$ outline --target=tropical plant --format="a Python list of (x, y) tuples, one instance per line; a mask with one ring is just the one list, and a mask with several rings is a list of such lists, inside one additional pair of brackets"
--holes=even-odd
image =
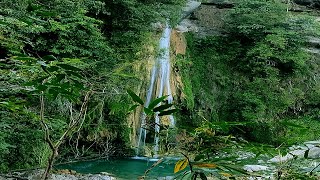
[[(160, 136), (160, 130), (163, 129), (167, 130), (168, 133), (168, 128), (156, 121), (154, 120), (162, 116), (171, 115), (179, 110), (171, 107), (175, 104), (169, 104), (165, 99), (169, 96), (168, 95), (157, 98), (152, 101), (147, 105), (145, 104), (141, 98), (136, 95), (133, 91), (129, 90), (127, 90), (127, 92), (135, 103), (138, 103), (133, 105), (132, 105), (129, 111), (135, 110), (139, 106), (144, 109), (143, 110), (143, 115), (144, 117), (140, 128), (157, 133), (153, 136), (158, 137)], [(153, 129), (158, 129), (157, 131), (151, 130)], [(167, 132), (165, 136), (169, 135)], [(168, 137), (164, 138), (168, 140)], [(141, 147), (136, 147), (139, 148)]]

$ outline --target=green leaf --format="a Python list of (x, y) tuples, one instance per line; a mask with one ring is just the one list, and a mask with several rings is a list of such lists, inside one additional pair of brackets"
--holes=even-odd
[(65, 74), (57, 74), (56, 77), (55, 82), (59, 83), (60, 82), (65, 78)]
[(167, 95), (165, 96), (163, 96), (156, 99), (151, 102), (148, 107), (149, 109), (153, 109), (161, 102), (169, 96)]
[(192, 178), (193, 172), (189, 171), (186, 171), (182, 176), (180, 179), (183, 180), (190, 180)]
[(140, 105), (136, 104), (132, 106), (131, 106), (129, 110), (130, 111), (132, 111), (136, 109), (136, 108)]
[(240, 172), (238, 173), (249, 175), (246, 171), (243, 170), (239, 167), (238, 167), (231, 165), (223, 165), (223, 167), (231, 171)]
[(161, 105), (153, 109), (153, 112), (159, 112), (169, 108), (174, 104), (164, 104), (166, 105)]
[(43, 61), (37, 61), (37, 63), (41, 65), (42, 66), (48, 67), (46, 66), (49, 66)]
[(160, 112), (159, 115), (159, 116), (170, 115), (178, 111), (178, 109), (170, 109), (172, 110), (164, 111)]
[(54, 98), (52, 99), (56, 99), (59, 93), (59, 92), (54, 89), (56, 88), (50, 88), (48, 91), (48, 93)]
[(194, 172), (191, 178), (191, 180), (196, 180), (199, 173), (200, 172)]
[(69, 75), (72, 75), (77, 77), (81, 79), (83, 78), (83, 76), (76, 72), (72, 71), (67, 71), (65, 72)]
[(139, 98), (141, 97), (139, 97), (132, 91), (128, 89), (127, 92), (133, 100), (133, 101), (138, 103), (142, 105), (144, 104), (143, 100), (141, 99)]
[(48, 71), (46, 66), (41, 65), (41, 67), (47, 74), (51, 75), (49, 71)]
[(59, 70), (59, 67), (55, 66), (51, 66), (46, 69), (50, 72), (55, 72)]
[(84, 84), (83, 83), (78, 81), (78, 80), (71, 78), (70, 78), (74, 86), (80, 89), (83, 89), (84, 88)]
[(144, 107), (144, 112), (148, 115), (152, 115), (153, 113), (153, 111), (151, 109)]
[(45, 77), (41, 77), (32, 81), (24, 83), (24, 86), (32, 86), (40, 84), (46, 79), (50, 76), (43, 76)]
[(43, 10), (37, 10), (36, 13), (41, 16), (48, 17), (52, 17), (56, 16), (56, 13), (51, 11)]
[(12, 58), (16, 60), (27, 61), (32, 61), (36, 60), (36, 58), (30, 57), (23, 57), (19, 56), (15, 56)]
[(41, 92), (39, 91), (45, 91), (48, 87), (45, 85), (39, 85), (36, 87), (37, 91)]
[(9, 103), (7, 102), (0, 102), (0, 104), (9, 105)]
[(194, 161), (198, 161), (205, 158), (205, 155), (201, 154), (199, 154), (195, 156)]
[(47, 55), (41, 58), (47, 61), (54, 61), (58, 59), (54, 56), (52, 55)]
[(66, 64), (58, 64), (56, 65), (66, 70), (75, 71), (82, 71), (82, 70), (76, 67)]
[(200, 178), (202, 180), (207, 180), (207, 178), (204, 172), (199, 172)]
[(4, 21), (0, 20), (0, 25), (9, 25), (9, 23)]

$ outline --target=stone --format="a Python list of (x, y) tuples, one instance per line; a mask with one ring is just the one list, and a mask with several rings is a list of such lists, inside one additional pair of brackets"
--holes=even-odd
[(320, 140), (316, 141), (309, 141), (303, 143), (305, 144), (311, 144), (316, 145), (320, 145)]
[(180, 25), (176, 26), (176, 28), (177, 32), (184, 33), (184, 32), (188, 32), (188, 28), (184, 26)]
[(299, 157), (303, 157), (306, 151), (307, 150), (292, 150), (294, 151), (290, 151), (289, 154), (294, 155)]
[(250, 172), (263, 171), (268, 169), (268, 166), (256, 165), (244, 165), (243, 169), (248, 172)]
[(306, 144), (306, 150), (309, 149), (313, 148), (314, 147), (316, 146), (313, 144)]
[(302, 49), (308, 52), (313, 54), (320, 55), (320, 50), (316, 48), (304, 48)]
[(318, 147), (314, 147), (310, 149), (308, 153), (308, 158), (315, 159), (320, 158), (320, 148)]
[(189, 1), (185, 7), (183, 9), (184, 12), (187, 13), (191, 12), (198, 8), (201, 4), (201, 2), (195, 1)]
[(268, 161), (268, 162), (277, 163), (281, 162), (285, 162), (294, 158), (294, 156), (290, 154), (288, 154), (284, 156), (278, 155), (273, 158), (269, 160)]
[(198, 28), (199, 29), (197, 25), (192, 22), (188, 19), (185, 19), (181, 21), (177, 27), (176, 26), (177, 31), (181, 31), (182, 30), (178, 30), (182, 28), (188, 31), (189, 33), (189, 31), (194, 32), (198, 32)]

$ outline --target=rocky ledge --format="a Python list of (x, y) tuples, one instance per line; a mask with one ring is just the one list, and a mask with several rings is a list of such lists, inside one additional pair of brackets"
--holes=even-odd
[[(50, 175), (50, 180), (115, 180), (116, 178), (109, 174), (103, 172), (99, 174), (80, 174), (74, 171), (66, 170), (60, 170)], [(0, 176), (0, 180), (41, 180), (41, 177), (43, 173), (43, 170), (33, 170), (35, 171), (27, 172), (16, 172), (8, 174), (1, 174)]]

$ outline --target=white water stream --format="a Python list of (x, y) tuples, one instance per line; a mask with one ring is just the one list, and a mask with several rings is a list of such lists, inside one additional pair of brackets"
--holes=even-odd
[[(171, 92), (170, 81), (170, 73), (171, 69), (170, 60), (170, 41), (171, 29), (167, 23), (165, 28), (160, 39), (159, 46), (159, 55), (155, 62), (153, 67), (151, 73), (150, 85), (148, 90), (146, 100), (145, 107), (147, 107), (151, 101), (154, 90), (158, 84), (156, 95), (157, 98), (161, 97), (164, 95), (168, 95), (167, 100), (170, 105), (172, 103), (173, 99)], [(139, 150), (145, 146), (147, 131), (145, 128), (146, 122), (146, 116), (144, 113), (141, 118), (141, 125), (139, 134), (138, 145), (136, 154), (139, 155)], [(156, 156), (159, 151), (159, 144), (160, 136), (159, 138), (160, 128), (160, 118), (156, 112), (155, 121), (155, 125), (154, 152)], [(175, 123), (175, 118), (171, 115), (169, 116), (170, 122), (170, 127), (174, 127)]]
[[(170, 59), (170, 43), (171, 29), (167, 23), (164, 29), (161, 37), (159, 43), (159, 55), (154, 64), (151, 73), (151, 77), (146, 99), (145, 106), (146, 108), (150, 104), (151, 100), (154, 96), (153, 96), (155, 91), (155, 96), (158, 98), (164, 95), (168, 95), (167, 100), (170, 105), (173, 100), (170, 84), (170, 74), (171, 70)], [(145, 147), (147, 132), (146, 128), (147, 120), (146, 114), (141, 115), (141, 122), (138, 140), (136, 155), (139, 156), (139, 151)], [(181, 20), (185, 18), (193, 12), (197, 8), (202, 4), (198, 1), (188, 0), (186, 5), (183, 9), (183, 14), (182, 12)], [(155, 122), (155, 127), (154, 148), (154, 152), (157, 157), (159, 150), (159, 143), (160, 139), (159, 135), (160, 129), (160, 117), (156, 113)], [(169, 121), (170, 119), (169, 126), (171, 127), (175, 127), (175, 120), (173, 116), (169, 114)]]

